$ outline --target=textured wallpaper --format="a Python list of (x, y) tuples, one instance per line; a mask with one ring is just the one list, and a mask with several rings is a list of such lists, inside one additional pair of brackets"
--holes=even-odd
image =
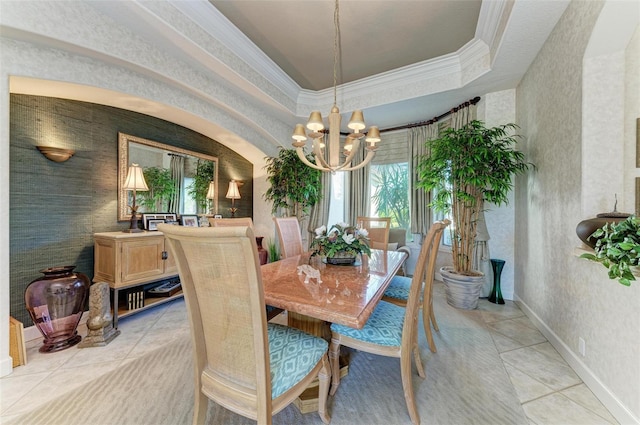
[[(640, 283), (628, 288), (608, 279), (604, 267), (575, 257), (574, 250), (580, 243), (575, 233), (576, 224), (583, 219), (583, 203), (593, 195), (583, 183), (586, 177), (595, 175), (604, 180), (623, 174), (624, 155), (616, 155), (624, 141), (618, 138), (598, 139), (590, 143), (605, 143), (611, 145), (602, 161), (587, 156), (593, 149), (583, 149), (583, 144), (591, 140), (583, 112), (588, 101), (598, 101), (598, 91), (583, 89), (583, 66), (584, 54), (603, 4), (599, 2), (573, 1), (568, 8), (523, 79), (517, 90), (517, 119), (526, 138), (526, 149), (538, 168), (536, 173), (519, 181), (519, 190), (516, 194), (516, 265), (515, 286), (516, 294), (558, 340), (561, 346), (559, 351), (566, 351), (582, 367), (586, 368), (612, 398), (634, 415), (640, 417), (640, 328)], [(586, 340), (586, 354), (583, 358), (578, 352), (578, 337)], [(636, 49), (626, 51), (633, 57), (638, 58), (637, 42)], [(639, 73), (625, 77), (637, 80)], [(590, 166), (583, 167), (588, 157)], [(620, 90), (616, 96), (626, 96)]]

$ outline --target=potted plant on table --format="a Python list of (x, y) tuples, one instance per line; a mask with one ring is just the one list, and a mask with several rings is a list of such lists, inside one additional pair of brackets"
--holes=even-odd
[(433, 200), (430, 205), (435, 210), (452, 216), (453, 225), (450, 229), (452, 236), (453, 267), (445, 267), (440, 270), (446, 287), (448, 303), (458, 308), (475, 309), (477, 305), (484, 277), (481, 271), (472, 270), (473, 253), (479, 215), (484, 209), (484, 201), (500, 206), (508, 203), (508, 195), (513, 187), (512, 179), (516, 175), (524, 172), (534, 165), (525, 161), (524, 154), (513, 149), (519, 136), (509, 134), (518, 127), (514, 124), (507, 124), (487, 129), (482, 121), (475, 120), (460, 129), (445, 129), (438, 138), (425, 142), (429, 153), (420, 158), (418, 166), (418, 186), (428, 191), (433, 191)]
[(364, 229), (360, 229), (345, 223), (338, 223), (333, 225), (327, 233), (327, 227), (323, 225), (315, 230), (316, 236), (312, 242), (310, 248), (312, 252), (312, 257), (318, 255), (326, 258), (327, 263), (336, 265), (347, 264), (354, 264), (359, 254), (371, 254), (370, 248), (368, 242), (368, 232)]

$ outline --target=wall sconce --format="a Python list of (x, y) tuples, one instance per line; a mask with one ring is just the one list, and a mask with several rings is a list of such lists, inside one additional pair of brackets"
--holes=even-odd
[(124, 232), (133, 233), (142, 232), (142, 230), (138, 228), (138, 222), (137, 211), (138, 207), (136, 204), (136, 191), (148, 191), (149, 189), (145, 180), (142, 168), (138, 164), (134, 163), (129, 167), (127, 176), (124, 184), (123, 189), (133, 191), (133, 201), (131, 207), (131, 213), (130, 228), (122, 231)]
[(239, 192), (238, 182), (232, 179), (229, 183), (229, 187), (226, 196), (226, 198), (231, 199), (232, 203), (232, 207), (230, 209), (232, 218), (235, 217), (235, 212), (236, 214), (237, 209), (234, 204), (236, 198), (237, 199), (241, 199)]
[(210, 214), (214, 214), (213, 207), (214, 207), (215, 189), (215, 182), (211, 181), (209, 185), (208, 191), (206, 197), (206, 198), (210, 200)]
[(64, 162), (71, 158), (75, 154), (74, 150), (59, 148), (48, 146), (36, 146), (37, 149), (48, 159), (52, 161), (60, 163), (60, 162)]

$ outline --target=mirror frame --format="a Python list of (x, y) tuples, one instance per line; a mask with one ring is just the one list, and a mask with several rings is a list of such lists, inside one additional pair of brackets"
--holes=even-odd
[(118, 139), (118, 221), (129, 221), (131, 218), (130, 209), (128, 205), (128, 198), (123, 188), (128, 170), (129, 164), (129, 142), (132, 142), (172, 152), (195, 157), (202, 159), (211, 161), (215, 163), (214, 170), (214, 180), (216, 197), (213, 201), (213, 210), (218, 211), (218, 171), (219, 169), (218, 158), (207, 154), (192, 151), (150, 140), (118, 132)]

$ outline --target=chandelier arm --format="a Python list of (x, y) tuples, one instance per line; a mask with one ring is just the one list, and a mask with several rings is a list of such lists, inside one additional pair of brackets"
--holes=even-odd
[(320, 143), (318, 139), (314, 139), (313, 144), (313, 152), (316, 158), (316, 164), (317, 164), (327, 170), (330, 170), (331, 168), (330, 166), (325, 160), (320, 147)]
[(352, 148), (349, 154), (341, 165), (335, 168), (336, 172), (338, 170), (342, 170), (349, 166), (353, 158), (357, 152), (359, 148), (360, 142), (358, 139), (354, 139), (353, 141), (352, 139)]
[(329, 171), (331, 170), (316, 165), (316, 164), (311, 163), (306, 157), (304, 153), (304, 151), (302, 147), (296, 147), (296, 151), (299, 158), (304, 164), (312, 168), (317, 169), (321, 171)]
[(363, 161), (356, 166), (347, 168), (343, 168), (339, 171), (353, 171), (362, 168), (366, 165), (369, 164), (375, 155), (375, 151), (369, 151)]

